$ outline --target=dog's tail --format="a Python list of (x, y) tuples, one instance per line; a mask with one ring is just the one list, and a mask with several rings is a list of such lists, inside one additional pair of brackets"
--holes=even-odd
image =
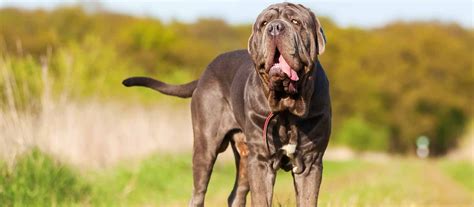
[(175, 96), (183, 98), (187, 98), (191, 97), (193, 93), (197, 86), (198, 80), (195, 80), (191, 82), (185, 84), (179, 85), (171, 85), (152, 78), (144, 77), (132, 77), (125, 79), (122, 83), (122, 84), (128, 87), (135, 86), (141, 86), (150, 88), (160, 92), (167, 95)]

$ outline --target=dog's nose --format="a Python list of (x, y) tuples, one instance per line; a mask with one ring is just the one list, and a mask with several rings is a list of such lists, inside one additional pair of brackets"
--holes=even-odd
[(272, 36), (278, 36), (284, 29), (284, 24), (280, 21), (276, 21), (269, 23), (269, 24), (267, 28), (268, 33)]

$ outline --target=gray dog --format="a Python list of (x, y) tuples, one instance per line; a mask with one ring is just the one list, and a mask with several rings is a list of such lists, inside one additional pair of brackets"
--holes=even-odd
[(298, 206), (316, 206), (322, 175), (322, 158), (329, 140), (331, 128), (331, 111), (328, 80), (317, 56), (325, 51), (325, 37), (319, 21), (311, 11), (303, 6), (289, 3), (282, 3), (268, 6), (258, 17), (253, 27), (253, 32), (249, 39), (248, 50), (237, 50), (220, 55), (212, 61), (199, 79), (184, 85), (170, 85), (147, 77), (132, 77), (122, 83), (127, 86), (145, 86), (169, 95), (186, 98), (192, 97), (191, 105), (194, 136), (193, 165), (194, 188), (190, 206), (203, 206), (206, 192), (214, 164), (219, 153), (224, 151), (230, 143), (234, 153), (237, 171), (234, 187), (228, 199), (228, 206), (245, 206), (247, 193), (251, 191), (251, 202), (253, 206), (271, 206), (276, 173), (279, 168), (292, 171)]

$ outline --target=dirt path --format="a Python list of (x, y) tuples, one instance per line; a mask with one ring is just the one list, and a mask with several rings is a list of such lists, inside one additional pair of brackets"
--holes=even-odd
[(332, 177), (329, 174), (322, 187), (321, 202), (322, 206), (474, 206), (474, 197), (472, 193), (449, 177), (442, 172), (434, 161), (429, 161), (409, 159), (394, 159), (384, 163), (365, 163), (363, 171), (357, 170)]
[(442, 206), (474, 206), (474, 194), (470, 192), (459, 183), (454, 180), (445, 174), (443, 172), (434, 162), (420, 162), (420, 165), (418, 165), (422, 171), (423, 178), (422, 181), (424, 182), (419, 184), (425, 185), (427, 189), (430, 189), (431, 195), (431, 201), (435, 201)]

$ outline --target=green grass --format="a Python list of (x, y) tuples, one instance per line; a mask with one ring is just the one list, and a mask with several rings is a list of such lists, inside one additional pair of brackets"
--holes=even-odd
[[(49, 206), (53, 205), (62, 206), (80, 205), (101, 206), (186, 206), (191, 195), (192, 183), (191, 156), (187, 154), (183, 155), (154, 155), (140, 162), (124, 162), (114, 167), (103, 170), (83, 170), (78, 174), (74, 168), (64, 166), (35, 150), (18, 161), (16, 167), (8, 168), (2, 164), (0, 183), (0, 206)], [(467, 206), (473, 204), (472, 174), (474, 166), (467, 162), (452, 162), (432, 160), (420, 160), (412, 158), (391, 158), (384, 161), (372, 162), (360, 160), (336, 161), (325, 161), (323, 180), (319, 202), (321, 206)], [(223, 206), (233, 186), (235, 171), (233, 162), (220, 160), (215, 166), (206, 199), (207, 206)], [(275, 185), (274, 206), (294, 206), (295, 202), (291, 174), (279, 171)]]
[(439, 163), (442, 170), (453, 179), (461, 185), (465, 187), (473, 193), (474, 193), (474, 164), (471, 160), (471, 162), (467, 161), (444, 161)]
[(46, 206), (76, 204), (86, 202), (90, 199), (91, 193), (90, 185), (86, 183), (84, 179), (77, 174), (69, 167), (60, 164), (47, 155), (41, 153), (36, 149), (25, 155), (18, 160), (14, 168), (9, 168), (3, 163), (0, 168), (0, 206)]
[[(115, 205), (124, 204), (128, 206), (132, 205), (139, 206), (151, 204), (158, 206), (185, 206), (190, 198), (192, 187), (191, 155), (156, 155), (138, 164), (131, 167), (124, 163), (120, 166), (88, 177), (95, 183), (95, 191), (98, 198), (94, 201), (96, 205)], [(233, 162), (227, 161), (216, 163), (209, 187), (206, 201), (209, 206), (220, 206), (226, 203), (227, 196), (231, 192), (234, 182), (235, 168)], [(283, 171), (279, 171), (275, 188), (275, 203), (285, 205), (293, 205), (294, 201), (293, 197), (294, 193), (291, 174)], [(327, 162), (325, 169), (325, 173), (334, 177), (354, 171), (358, 171), (363, 170), (364, 166), (370, 166), (371, 164), (360, 161), (349, 161), (345, 162)]]
[(115, 168), (111, 169), (88, 176), (89, 180), (94, 183), (94, 191), (96, 195), (95, 204), (106, 205), (116, 205), (123, 204), (127, 206), (134, 205), (140, 205), (151, 204), (160, 205), (169, 204), (178, 201), (185, 201), (191, 193), (191, 189), (183, 186), (192, 186), (191, 161), (187, 156), (179, 156), (164, 155), (160, 156), (154, 156), (138, 164), (133, 164), (128, 167), (126, 162)]

